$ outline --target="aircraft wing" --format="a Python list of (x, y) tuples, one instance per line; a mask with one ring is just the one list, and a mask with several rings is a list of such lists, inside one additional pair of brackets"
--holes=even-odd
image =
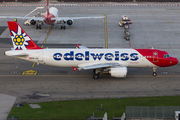
[(52, 18), (52, 21), (54, 19), (58, 21), (62, 21), (65, 20), (63, 21), (72, 20), (85, 19), (93, 19), (104, 18), (104, 16), (100, 16), (96, 17), (62, 17)]
[[(120, 64), (118, 63), (113, 62), (111, 63), (101, 63), (90, 65), (85, 66), (87, 65), (82, 65), (85, 67), (80, 67), (75, 69), (73, 66), (73, 68), (74, 72), (76, 70), (86, 70), (93, 69), (104, 68), (113, 67), (120, 66)], [(80, 66), (81, 66), (81, 65), (80, 64)]]
[(21, 19), (32, 19), (36, 20), (43, 21), (44, 18), (42, 17), (24, 17), (12, 16), (0, 16), (0, 18), (11, 18), (16, 19), (14, 18)]

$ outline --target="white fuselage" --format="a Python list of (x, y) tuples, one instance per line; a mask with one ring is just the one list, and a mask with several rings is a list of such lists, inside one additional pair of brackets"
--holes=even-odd
[(48, 65), (52, 66), (63, 67), (73, 67), (71, 66), (77, 67), (81, 67), (94, 64), (101, 63), (115, 62), (120, 64), (121, 66), (128, 67), (155, 67), (157, 66), (150, 62), (138, 52), (134, 49), (43, 49), (39, 50), (19, 50), (7, 51), (4, 53), (8, 56), (11, 56), (21, 54), (27, 54), (27, 56), (25, 57), (17, 57), (17, 58), (25, 60), (32, 62)]
[(54, 7), (50, 7), (49, 9), (49, 13), (53, 14), (55, 17), (58, 17), (58, 9)]

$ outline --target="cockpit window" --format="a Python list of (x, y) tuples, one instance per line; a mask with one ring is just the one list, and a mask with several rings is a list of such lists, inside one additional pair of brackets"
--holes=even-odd
[(168, 58), (172, 56), (170, 54), (166, 54), (165, 53), (164, 58)]

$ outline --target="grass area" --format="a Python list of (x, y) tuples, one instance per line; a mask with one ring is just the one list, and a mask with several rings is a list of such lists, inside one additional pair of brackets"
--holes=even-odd
[[(66, 120), (78, 120), (82, 119), (84, 120), (88, 117), (92, 116), (94, 112), (94, 117), (103, 117), (104, 113), (107, 112), (108, 118), (112, 119), (113, 114), (113, 112), (115, 117), (120, 117), (125, 110), (126, 110), (126, 106), (180, 106), (180, 96), (167, 96), (165, 97), (147, 97), (127, 98), (121, 98), (121, 100), (117, 99), (102, 99), (82, 100), (61, 101), (52, 102), (48, 102), (38, 103), (42, 108), (32, 109), (29, 105), (28, 103), (24, 104), (24, 107), (13, 107), (10, 112), (11, 113), (7, 116), (9, 117), (13, 116), (23, 120), (52, 120), (50, 119), (57, 120), (61, 119)], [(102, 109), (104, 109), (105, 110), (101, 110), (101, 103), (102, 105)]]

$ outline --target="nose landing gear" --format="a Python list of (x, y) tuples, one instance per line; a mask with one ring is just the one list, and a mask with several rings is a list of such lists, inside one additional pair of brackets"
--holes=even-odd
[(151, 75), (156, 76), (157, 76), (156, 69), (158, 68), (154, 67), (153, 68), (153, 74)]
[(66, 26), (61, 26), (61, 29), (66, 29)]

